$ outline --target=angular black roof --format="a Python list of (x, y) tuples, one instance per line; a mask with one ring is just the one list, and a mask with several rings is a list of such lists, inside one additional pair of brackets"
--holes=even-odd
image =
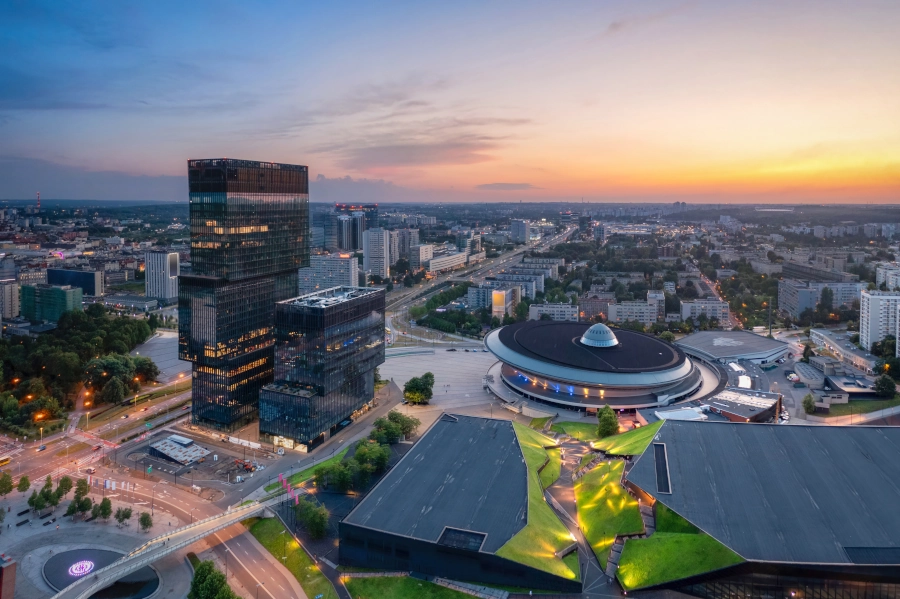
[(684, 362), (685, 356), (680, 348), (652, 336), (624, 329), (615, 328), (611, 329), (620, 343), (614, 347), (592, 347), (580, 343), (580, 339), (592, 324), (554, 321), (528, 321), (505, 326), (499, 330), (499, 340), (507, 347), (520, 354), (543, 361), (576, 368), (605, 372), (651, 372), (675, 368)]
[[(436, 543), (448, 527), (455, 529), (441, 541), (446, 544), (450, 536), (461, 537), (458, 531), (471, 531), (485, 535), (481, 550), (494, 553), (526, 525), (527, 491), (527, 469), (511, 421), (444, 414), (345, 519), (346, 523)], [(460, 539), (453, 539), (454, 546), (459, 546)]]
[[(625, 478), (745, 558), (758, 561), (827, 564), (900, 564), (900, 512), (897, 505), (900, 494), (900, 427), (821, 426), (665, 421), (651, 444)], [(663, 492), (668, 484), (671, 493)]]

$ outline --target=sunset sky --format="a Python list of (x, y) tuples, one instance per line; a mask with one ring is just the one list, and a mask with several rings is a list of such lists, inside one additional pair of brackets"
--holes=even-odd
[(0, 4), (0, 199), (30, 198), (39, 189), (46, 198), (186, 200), (186, 159), (222, 156), (307, 164), (314, 179), (312, 200), (480, 201), (540, 200), (750, 202), (900, 202), (900, 1), (759, 1), (408, 2), (402, 3), (342, 2), (171, 2), (45, 3), (31, 1)]

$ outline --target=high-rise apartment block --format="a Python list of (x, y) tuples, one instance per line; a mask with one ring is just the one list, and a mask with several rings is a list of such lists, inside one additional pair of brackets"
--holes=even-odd
[(359, 282), (359, 273), (358, 257), (347, 253), (342, 254), (320, 255), (311, 255), (309, 267), (299, 268), (298, 293), (302, 295), (339, 286), (357, 286)]
[(15, 279), (0, 280), (0, 317), (7, 319), (18, 317), (20, 313), (20, 294), (19, 285)]
[(379, 217), (378, 204), (335, 204), (334, 211), (339, 214), (347, 214), (362, 213), (364, 220), (366, 229), (375, 228), (379, 226)]
[(545, 317), (555, 321), (565, 321), (578, 322), (579, 318), (579, 306), (567, 303), (546, 303), (544, 304), (533, 304), (529, 306), (529, 313), (528, 320), (539, 320)]
[(515, 243), (528, 243), (530, 238), (529, 234), (530, 224), (527, 220), (511, 220), (510, 225), (510, 239)]
[(224, 430), (232, 430), (254, 419), (257, 413), (259, 388), (272, 381), (274, 356), (274, 316), (276, 303), (295, 296), (298, 288), (298, 269), (309, 265), (308, 246), (308, 168), (304, 166), (228, 159), (188, 160), (192, 273), (179, 276), (179, 358), (193, 362), (192, 395), (192, 421)]
[(81, 288), (67, 285), (63, 286), (44, 284), (36, 285), (22, 285), (21, 290), (21, 316), (33, 322), (47, 321), (52, 322), (57, 322), (65, 311), (83, 311), (83, 292)]
[(898, 309), (900, 309), (900, 292), (874, 291), (865, 290), (861, 292), (860, 309), (860, 323), (859, 327), (860, 345), (870, 352), (873, 343), (883, 340), (886, 335), (897, 335), (898, 319)]
[(400, 229), (396, 231), (398, 235), (398, 255), (395, 260), (402, 258), (409, 260), (410, 250), (411, 247), (419, 245), (420, 241), (419, 233), (419, 229)]
[(384, 329), (385, 291), (379, 288), (337, 287), (279, 302), (276, 306), (276, 338), (274, 383), (264, 386), (260, 394), (260, 435), (276, 444), (308, 451), (347, 426), (374, 398), (374, 369), (385, 361)]
[(409, 253), (410, 270), (414, 272), (427, 267), (434, 254), (434, 246), (430, 244), (411, 245)]
[(178, 277), (180, 273), (178, 252), (154, 251), (145, 252), (145, 297), (156, 299), (160, 305), (176, 303), (178, 299)]
[(380, 228), (377, 228), (365, 231), (363, 239), (363, 269), (373, 275), (381, 277), (388, 277), (391, 263), (390, 248), (390, 239), (389, 232)]

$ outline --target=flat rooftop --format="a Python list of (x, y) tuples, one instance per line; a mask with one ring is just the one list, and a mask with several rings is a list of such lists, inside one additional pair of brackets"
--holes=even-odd
[[(150, 447), (158, 451), (167, 457), (178, 463), (185, 465), (191, 464), (197, 460), (210, 454), (211, 452), (198, 445), (191, 440), (177, 435), (173, 435), (161, 441), (151, 444)], [(183, 444), (186, 440), (189, 444), (187, 445)]]
[(526, 525), (527, 507), (527, 468), (511, 421), (444, 414), (353, 510), (345, 519), (345, 523), (437, 543), (446, 528), (485, 535), (479, 549), (493, 554)]
[(605, 372), (651, 372), (675, 368), (685, 361), (685, 355), (679, 348), (652, 336), (620, 328), (612, 329), (619, 343), (614, 347), (595, 347), (583, 345), (579, 340), (592, 324), (588, 323), (549, 321), (527, 321), (506, 326), (499, 330), (499, 341), (517, 353), (546, 362), (577, 368)]
[[(776, 425), (709, 422), (666, 421), (626, 478), (747, 560), (815, 564), (900, 564), (900, 513), (896, 505), (900, 490), (900, 427)], [(668, 480), (670, 493), (660, 489), (657, 482)]]
[(383, 291), (379, 288), (373, 288), (342, 286), (327, 289), (304, 295), (280, 302), (279, 303), (297, 306), (325, 308), (336, 305), (355, 299), (371, 295), (375, 295)]
[(717, 359), (756, 354), (773, 353), (788, 348), (788, 344), (782, 341), (768, 338), (748, 331), (701, 331), (689, 335), (675, 342), (678, 346), (699, 352)]

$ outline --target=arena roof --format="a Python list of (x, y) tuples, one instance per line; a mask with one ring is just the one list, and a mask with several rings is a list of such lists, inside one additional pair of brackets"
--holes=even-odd
[(613, 347), (594, 347), (581, 344), (580, 339), (591, 325), (586, 323), (543, 321), (527, 321), (506, 326), (499, 330), (499, 340), (508, 348), (522, 355), (555, 364), (587, 370), (605, 372), (640, 373), (673, 369), (685, 361), (684, 353), (678, 348), (655, 337), (624, 329), (613, 329), (619, 344)]
[(757, 355), (764, 357), (768, 354), (776, 355), (779, 351), (787, 350), (788, 344), (782, 341), (776, 340), (747, 331), (701, 331), (687, 336), (675, 342), (678, 346), (700, 353), (713, 359), (738, 358), (746, 357), (755, 359)]
[(900, 492), (900, 427), (851, 427), (666, 421), (628, 475), (627, 479), (748, 560), (819, 564), (900, 564), (900, 514), (895, 505)]
[(527, 494), (527, 469), (511, 421), (444, 414), (345, 519), (346, 523), (432, 542), (458, 543), (459, 539), (447, 537), (473, 538), (472, 532), (484, 535), (478, 550), (495, 553), (526, 524)]

